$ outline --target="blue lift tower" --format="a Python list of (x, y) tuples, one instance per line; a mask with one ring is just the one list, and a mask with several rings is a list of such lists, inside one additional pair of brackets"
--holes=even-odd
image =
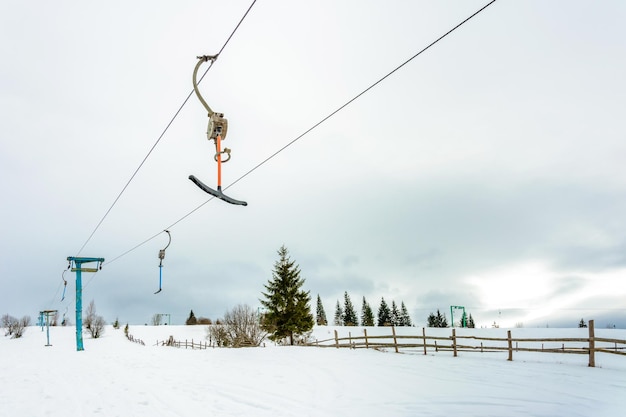
[[(95, 273), (100, 269), (105, 259), (103, 258), (79, 257), (68, 257), (67, 260), (73, 264), (72, 272), (76, 272), (76, 339), (77, 351), (84, 351), (82, 333), (82, 279), (81, 272), (90, 272)], [(85, 263), (91, 263), (96, 261), (97, 265), (97, 268), (86, 268), (81, 265)]]

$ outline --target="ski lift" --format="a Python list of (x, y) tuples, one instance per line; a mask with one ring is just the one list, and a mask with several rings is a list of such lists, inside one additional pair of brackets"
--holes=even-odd
[[(197, 79), (197, 72), (202, 63), (210, 61), (213, 62), (217, 59), (217, 55), (209, 56), (206, 55), (197, 57), (199, 61), (196, 65), (193, 74), (193, 88), (198, 98), (207, 111), (209, 119), (207, 130), (207, 137), (209, 141), (214, 140), (216, 151), (214, 158), (217, 163), (217, 189), (213, 189), (205, 184), (192, 174), (188, 178), (197, 185), (201, 189), (211, 195), (231, 204), (238, 205), (247, 206), (247, 202), (238, 200), (225, 195), (222, 191), (221, 184), (221, 167), (222, 163), (228, 162), (231, 157), (229, 148), (221, 149), (221, 141), (226, 138), (228, 127), (227, 119), (224, 118), (224, 114), (215, 112), (208, 105), (198, 90)], [(224, 154), (226, 159), (221, 158)]]
[(65, 297), (66, 290), (67, 284), (67, 280), (65, 280), (64, 275), (67, 271), (68, 270), (64, 270), (62, 274), (63, 286), (64, 284), (63, 291), (61, 301), (63, 301)]
[(169, 240), (168, 243), (165, 248), (159, 250), (159, 254), (158, 256), (160, 260), (159, 267), (159, 289), (153, 294), (157, 294), (162, 291), (162, 262), (165, 257), (165, 251), (169, 246), (171, 243), (171, 235), (169, 231), (168, 230), (164, 230), (168, 235)]

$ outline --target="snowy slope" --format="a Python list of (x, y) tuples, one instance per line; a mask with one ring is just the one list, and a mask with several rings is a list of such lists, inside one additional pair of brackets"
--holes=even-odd
[[(85, 352), (75, 352), (75, 328), (50, 328), (51, 346), (45, 348), (46, 336), (39, 328), (29, 327), (22, 339), (0, 338), (0, 417), (31, 416), (125, 416), (142, 417), (207, 415), (214, 416), (428, 416), (578, 416), (623, 416), (626, 405), (626, 358), (606, 354), (597, 356), (601, 367), (588, 369), (584, 356), (573, 361), (562, 361), (573, 355), (544, 356), (539, 360), (516, 360), (507, 363), (505, 354), (491, 355), (465, 353), (454, 359), (449, 352), (429, 355), (388, 353), (371, 350), (276, 346), (271, 342), (262, 348), (190, 350), (154, 346), (155, 342), (173, 335), (176, 339), (203, 340), (205, 332), (204, 326), (131, 326), (130, 333), (146, 342), (145, 346), (127, 341), (122, 330), (107, 327), (102, 339), (92, 339), (85, 334)], [(332, 328), (318, 327), (313, 336), (322, 339), (332, 332)], [(528, 334), (534, 329), (523, 329)]]

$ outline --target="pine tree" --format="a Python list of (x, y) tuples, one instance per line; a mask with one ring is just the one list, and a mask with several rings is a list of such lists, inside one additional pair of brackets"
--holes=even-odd
[(387, 304), (384, 299), (385, 298), (381, 298), (381, 303), (378, 310), (378, 326), (390, 326), (392, 323), (391, 312)]
[(444, 328), (448, 328), (449, 326), (445, 313), (444, 313), (441, 321), (441, 325), (440, 327)]
[(348, 294), (345, 290), (344, 297), (344, 309), (343, 322), (344, 326), (358, 326), (358, 318), (355, 310)]
[(436, 315), (431, 312), (427, 320), (428, 327), (444, 328), (448, 328), (448, 323), (445, 314), (442, 315), (438, 309)]
[(364, 326), (373, 326), (375, 325), (374, 320), (374, 315), (372, 310), (370, 306), (367, 302), (365, 298), (366, 297), (363, 297), (363, 301), (361, 313), (361, 325)]
[(587, 328), (587, 325), (583, 318), (582, 317), (578, 325), (579, 328)]
[(310, 310), (310, 293), (301, 289), (305, 281), (300, 275), (299, 267), (289, 257), (287, 248), (283, 245), (278, 251), (279, 260), (275, 262), (271, 280), (264, 286), (267, 292), (262, 293), (265, 299), (260, 301), (267, 311), (264, 317), (262, 326), (270, 335), (270, 340), (278, 340), (288, 337), (290, 345), (294, 345), (294, 335), (298, 335), (311, 330), (314, 323), (314, 318)]
[(442, 316), (438, 308), (437, 313), (437, 322), (438, 326), (435, 327), (438, 327), (443, 328), (447, 328), (448, 326), (447, 317), (446, 319), (445, 312)]
[(396, 304), (394, 300), (392, 300), (391, 315), (391, 325), (394, 326), (400, 326), (404, 325), (401, 322), (400, 315)]
[(437, 324), (437, 320), (435, 315), (431, 312), (428, 317), (427, 320), (427, 326), (430, 327), (438, 327)]
[(339, 301), (338, 299), (337, 302), (335, 312), (333, 325), (338, 326), (342, 326), (344, 322), (343, 317), (344, 315), (343, 310)]
[(401, 317), (402, 326), (412, 326), (412, 322), (410, 316), (406, 307), (403, 301), (401, 303), (400, 317)]
[(318, 293), (317, 298), (316, 319), (316, 324), (319, 325), (324, 325), (324, 326), (328, 324), (327, 321), (326, 314), (320, 297)]
[(469, 317), (469, 318), (467, 326), (469, 328), (475, 328), (475, 323), (473, 318), (470, 312)]
[(197, 324), (197, 320), (193, 312), (193, 310), (191, 310), (188, 318), (186, 321), (186, 325), (195, 325)]

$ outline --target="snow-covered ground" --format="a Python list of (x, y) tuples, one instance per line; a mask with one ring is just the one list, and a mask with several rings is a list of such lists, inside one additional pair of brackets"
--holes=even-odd
[[(588, 368), (586, 355), (516, 353), (512, 362), (506, 361), (506, 353), (462, 353), (455, 359), (450, 352), (422, 354), (408, 352), (401, 354), (372, 350), (277, 346), (270, 342), (263, 348), (190, 350), (155, 346), (156, 341), (173, 336), (178, 340), (204, 341), (206, 326), (130, 326), (130, 334), (145, 341), (145, 345), (129, 342), (122, 331), (108, 327), (100, 340), (84, 336), (85, 351), (76, 352), (74, 327), (50, 327), (50, 346), (46, 346), (46, 332), (37, 327), (29, 327), (21, 339), (0, 338), (0, 417), (83, 416), (129, 417), (218, 416), (476, 416), (617, 417), (626, 415), (626, 357), (599, 353), (596, 358), (597, 368)], [(514, 334), (522, 332), (524, 337), (554, 335), (586, 337), (577, 329), (513, 329)], [(333, 328), (316, 327), (313, 337), (321, 340), (333, 337)], [(626, 339), (623, 330), (603, 330), (613, 338)], [(499, 331), (495, 337), (502, 337), (503, 329), (476, 329), (485, 333)], [(340, 328), (340, 336), (347, 336), (347, 328)], [(363, 330), (350, 329), (353, 337)], [(412, 334), (422, 331), (413, 327)]]

